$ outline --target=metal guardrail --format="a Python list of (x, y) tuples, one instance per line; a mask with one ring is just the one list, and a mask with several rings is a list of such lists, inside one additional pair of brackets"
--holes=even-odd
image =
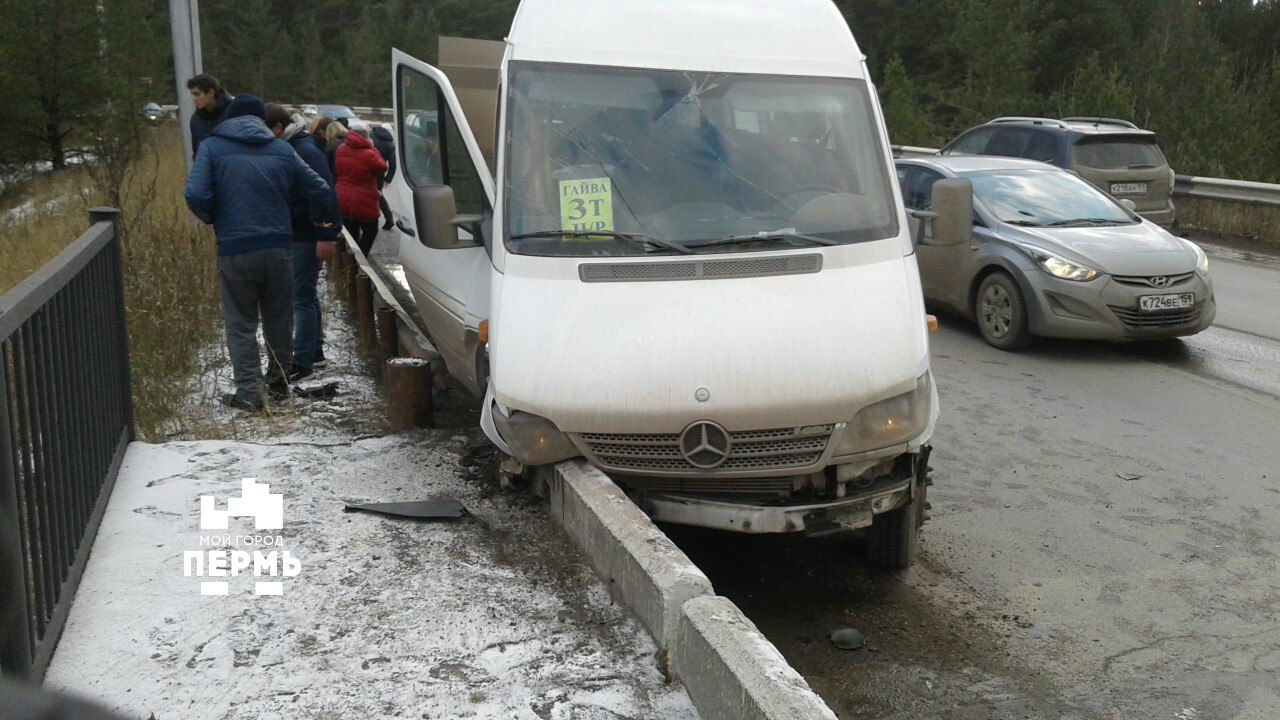
[[(1247, 205), (1280, 207), (1280, 184), (1261, 183), (1249, 181), (1177, 175), (1173, 191), (1173, 197), (1184, 197)], [(916, 158), (932, 156), (938, 153), (939, 149), (910, 146), (895, 146), (891, 147), (895, 158)]]
[(127, 446), (134, 434), (122, 272), (122, 252), (116, 209), (100, 208), (89, 211), (92, 227), (26, 280), (0, 298), (0, 667), (4, 672), (42, 678), (63, 628)]

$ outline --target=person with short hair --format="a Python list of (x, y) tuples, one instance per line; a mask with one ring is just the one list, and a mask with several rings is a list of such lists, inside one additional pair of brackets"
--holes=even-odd
[(292, 364), (293, 199), (300, 195), (307, 200), (311, 222), (318, 228), (329, 229), (330, 186), (302, 160), (289, 144), (275, 137), (265, 124), (266, 108), (261, 100), (248, 93), (236, 97), (227, 108), (223, 119), (199, 150), (184, 189), (185, 201), (197, 218), (214, 226), (217, 242), (220, 297), (236, 391), (220, 398), (227, 406), (252, 411), (263, 410), (261, 352), (257, 335), (260, 321), (268, 352), (267, 387), (275, 398), (289, 395)]
[[(342, 231), (336, 194), (330, 189), (326, 221), (329, 227), (317, 228), (312, 221), (309, 204), (305, 198), (298, 197), (293, 200), (293, 292), (294, 336), (293, 345), (294, 381), (305, 380), (314, 374), (316, 360), (323, 358), (322, 312), (317, 287), (321, 261), (334, 257), (334, 240)], [(306, 128), (306, 120), (301, 114), (291, 113), (280, 105), (267, 104), (266, 125), (276, 137), (289, 143), (304, 162), (332, 188), (333, 180), (323, 153), (317, 148)]]
[(337, 192), (343, 224), (365, 256), (369, 256), (378, 233), (380, 216), (379, 197), (379, 181), (387, 171), (388, 165), (372, 144), (367, 127), (357, 127), (348, 132), (344, 143), (336, 150)]
[(197, 154), (200, 144), (211, 135), (214, 129), (222, 119), (227, 108), (234, 98), (223, 88), (214, 76), (203, 73), (188, 80), (186, 86), (192, 96), (196, 109), (189, 121), (193, 158)]

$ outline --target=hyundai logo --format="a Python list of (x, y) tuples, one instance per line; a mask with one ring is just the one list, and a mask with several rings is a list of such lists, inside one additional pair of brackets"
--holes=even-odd
[(680, 449), (686, 460), (696, 468), (709, 469), (717, 467), (727, 459), (730, 453), (731, 443), (729, 433), (719, 424), (709, 421), (697, 421), (688, 426), (681, 434), (679, 438)]
[(1169, 278), (1166, 276), (1154, 276), (1149, 279), (1150, 285), (1156, 288), (1161, 288), (1166, 287), (1169, 283)]

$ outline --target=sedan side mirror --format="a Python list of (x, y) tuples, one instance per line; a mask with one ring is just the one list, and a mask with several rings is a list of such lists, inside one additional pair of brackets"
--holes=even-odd
[(1126, 208), (1131, 211), (1136, 211), (1136, 203), (1130, 199), (1127, 198), (1119, 200), (1120, 204)]
[[(446, 185), (431, 185), (415, 188), (413, 192), (413, 200), (415, 219), (419, 233), (419, 239), (422, 244), (433, 249), (444, 250), (479, 246), (482, 242), (478, 216), (458, 216), (453, 189)], [(457, 229), (461, 226), (469, 230), (473, 234), (473, 239), (465, 240), (459, 238)]]
[(959, 179), (942, 179), (933, 183), (931, 206), (933, 217), (932, 237), (930, 244), (943, 246), (961, 244), (969, 241), (972, 235), (973, 219), (973, 194), (971, 181)]

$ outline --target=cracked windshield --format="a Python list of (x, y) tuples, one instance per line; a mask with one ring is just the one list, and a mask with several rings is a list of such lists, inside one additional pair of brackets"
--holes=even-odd
[(746, 251), (852, 243), (889, 238), (898, 233), (888, 174), (865, 82), (844, 79), (798, 78), (513, 63), (508, 137), (507, 246), (512, 252), (531, 255), (610, 256), (668, 252)]

